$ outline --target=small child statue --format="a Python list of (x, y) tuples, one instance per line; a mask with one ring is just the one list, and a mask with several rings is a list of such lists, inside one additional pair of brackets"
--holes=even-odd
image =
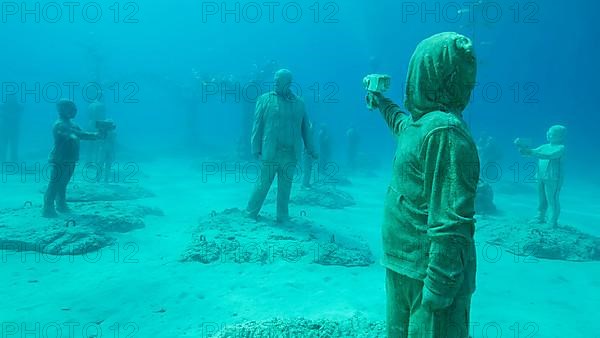
[(62, 213), (69, 213), (70, 211), (66, 202), (66, 192), (67, 186), (73, 175), (80, 153), (80, 140), (97, 140), (105, 137), (104, 134), (97, 132), (85, 132), (73, 121), (77, 113), (77, 108), (74, 101), (63, 99), (58, 102), (56, 107), (59, 117), (53, 127), (54, 147), (49, 156), (49, 163), (51, 167), (50, 179), (47, 190), (44, 196), (44, 204), (42, 216), (48, 218), (58, 217), (57, 210)]
[(558, 218), (560, 214), (560, 204), (559, 197), (564, 178), (564, 167), (563, 161), (565, 153), (565, 148), (564, 144), (566, 135), (566, 128), (561, 125), (555, 125), (550, 128), (547, 133), (547, 137), (548, 143), (535, 148), (530, 148), (525, 142), (518, 138), (514, 142), (522, 155), (538, 158), (538, 170), (537, 175), (539, 194), (538, 216), (533, 221), (537, 223), (546, 223), (546, 212), (550, 208), (550, 218), (549, 222), (552, 227), (558, 226)]

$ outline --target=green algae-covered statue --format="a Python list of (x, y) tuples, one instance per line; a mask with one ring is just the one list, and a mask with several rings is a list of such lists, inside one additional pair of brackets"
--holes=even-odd
[[(302, 188), (311, 188), (311, 181), (313, 174), (313, 170), (314, 160), (313, 155), (308, 148), (304, 147), (303, 157), (302, 184)], [(314, 127), (312, 122), (309, 122), (308, 135), (311, 141), (311, 143), (314, 142)]]
[(405, 98), (405, 105), (410, 114), (405, 116), (396, 104), (379, 93), (375, 93), (375, 102), (398, 141), (393, 166), (393, 176), (386, 194), (383, 230), (384, 264), (386, 268), (387, 310), (388, 337), (468, 337), (469, 319), (471, 296), (475, 289), (474, 204), (479, 176), (479, 162), (476, 145), (461, 115), (468, 103), (475, 83), (476, 63), (472, 42), (467, 38), (455, 33), (441, 33), (422, 41), (415, 50), (409, 65)]
[(517, 138), (514, 143), (520, 150), (523, 155), (535, 157), (539, 159), (537, 175), (539, 199), (538, 214), (534, 220), (535, 223), (545, 223), (547, 210), (550, 208), (550, 218), (549, 222), (552, 227), (558, 226), (558, 220), (560, 213), (560, 204), (559, 197), (564, 179), (563, 159), (565, 151), (564, 143), (566, 134), (566, 128), (561, 125), (555, 125), (549, 129), (546, 136), (549, 143), (545, 144), (533, 149), (524, 144), (522, 140)]
[(57, 217), (56, 210), (63, 213), (67, 213), (70, 211), (66, 202), (66, 188), (73, 175), (76, 164), (79, 159), (80, 151), (80, 140), (95, 140), (103, 136), (99, 133), (85, 132), (72, 120), (77, 115), (77, 107), (73, 101), (62, 99), (57, 104), (57, 109), (59, 116), (53, 127), (54, 147), (50, 153), (49, 160), (51, 167), (50, 181), (46, 192), (44, 196), (43, 217)]
[(246, 208), (249, 217), (256, 218), (263, 204), (275, 176), (277, 176), (277, 221), (282, 222), (289, 218), (289, 212), (288, 207), (293, 180), (302, 149), (302, 141), (308, 154), (316, 159), (316, 155), (310, 135), (310, 123), (305, 108), (304, 101), (291, 92), (292, 74), (289, 70), (281, 69), (275, 75), (275, 91), (264, 94), (257, 100), (251, 144), (252, 152), (255, 158), (260, 159), (261, 165), (258, 181)]
[[(88, 116), (88, 122), (87, 131), (92, 132), (97, 130), (96, 123), (97, 125), (97, 121), (101, 121), (106, 120), (106, 106), (100, 100), (95, 100), (89, 104), (87, 111)], [(99, 161), (100, 156), (100, 141), (90, 141), (88, 145), (87, 157), (87, 161), (95, 163)]]

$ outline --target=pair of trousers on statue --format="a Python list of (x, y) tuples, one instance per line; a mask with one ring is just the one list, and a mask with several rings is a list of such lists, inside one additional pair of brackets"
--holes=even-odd
[(386, 273), (387, 311), (387, 327), (388, 337), (401, 338), (469, 338), (469, 332), (471, 292), (459, 292), (450, 306), (441, 310), (433, 311), (422, 306), (422, 297), (423, 281), (411, 278), (387, 269)]
[(50, 163), (51, 167), (50, 179), (47, 190), (44, 196), (44, 207), (45, 211), (50, 211), (54, 210), (55, 204), (59, 211), (69, 211), (66, 202), (66, 190), (75, 170), (76, 163), (72, 162), (61, 162), (59, 163)]
[(557, 225), (560, 212), (560, 202), (559, 198), (562, 182), (558, 180), (540, 180), (538, 184), (538, 191), (539, 197), (537, 222), (546, 222), (546, 214), (549, 208), (550, 210), (549, 223), (553, 226)]
[(260, 166), (260, 171), (258, 176), (258, 180), (248, 204), (247, 209), (248, 217), (257, 218), (265, 200), (273, 181), (277, 178), (277, 222), (283, 222), (289, 219), (289, 203), (292, 186), (297, 166), (297, 162), (291, 159), (290, 160), (272, 161), (261, 161)]

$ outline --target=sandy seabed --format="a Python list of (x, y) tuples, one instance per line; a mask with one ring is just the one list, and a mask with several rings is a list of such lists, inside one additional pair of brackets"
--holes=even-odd
[[(376, 177), (350, 174), (351, 184), (339, 188), (354, 198), (354, 204), (335, 209), (310, 205), (291, 204), (291, 215), (301, 221), (287, 225), (309, 254), (302, 259), (291, 259), (277, 250), (269, 251), (263, 259), (242, 261), (223, 256), (206, 264), (183, 259), (186, 251), (197, 237), (202, 221), (230, 208), (244, 208), (253, 183), (211, 176), (206, 182), (191, 162), (175, 166), (166, 161), (140, 164), (139, 185), (152, 192), (135, 201), (123, 202), (127, 206), (163, 211), (139, 214), (140, 223), (124, 231), (103, 232), (110, 240), (98, 250), (84, 254), (55, 254), (30, 251), (1, 250), (1, 264), (0, 313), (3, 337), (207, 337), (218, 334), (224, 338), (237, 327), (244, 327), (247, 336), (259, 336), (253, 328), (266, 326), (274, 336), (296, 337), (298, 333), (273, 334), (274, 327), (285, 326), (309, 330), (319, 337), (355, 335), (365, 337), (381, 337), (385, 314), (384, 269), (378, 264), (381, 254), (380, 228), (384, 196), (390, 172), (380, 171)], [(471, 337), (600, 337), (600, 323), (597, 318), (600, 301), (600, 262), (575, 262), (518, 256), (497, 245), (486, 244), (491, 234), (482, 230), (477, 233), (478, 263), (477, 289), (472, 302)], [(564, 188), (562, 222), (592, 235), (600, 236), (599, 196), (575, 182), (568, 182)], [(481, 218), (480, 224), (500, 224), (510, 218), (527, 218), (535, 212), (536, 190), (499, 182), (495, 201), (502, 214)], [(367, 245), (373, 256), (373, 264), (358, 266), (322, 264), (313, 259), (315, 247), (351, 238)], [(0, 194), (0, 209), (36, 208), (41, 204), (43, 183), (9, 177)], [(31, 235), (39, 236), (34, 225), (45, 226), (37, 212), (14, 213), (10, 222), (11, 227), (33, 227)], [(264, 207), (265, 223), (274, 214), (273, 203)], [(278, 228), (264, 238), (286, 239)], [(85, 204), (72, 203), (75, 215), (85, 210)], [(247, 227), (248, 238), (252, 238), (252, 227)], [(316, 226), (320, 235), (311, 236)], [(208, 239), (217, 237), (207, 232)]]

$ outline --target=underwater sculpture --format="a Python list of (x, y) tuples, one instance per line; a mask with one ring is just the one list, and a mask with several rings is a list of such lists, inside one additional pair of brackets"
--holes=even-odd
[(494, 165), (498, 165), (503, 157), (502, 151), (498, 145), (495, 138), (486, 134), (485, 134), (477, 141), (477, 146), (481, 164), (482, 176), (485, 176), (484, 172), (487, 166)]
[(115, 148), (116, 138), (115, 125), (111, 120), (106, 120), (106, 106), (101, 102), (96, 100), (88, 106), (88, 116), (90, 125), (89, 130), (98, 132), (105, 136), (101, 139), (90, 141), (90, 147), (89, 160), (96, 163), (98, 171), (96, 179), (99, 181), (103, 178), (105, 183), (108, 183), (111, 172), (111, 167), (115, 157)]
[(301, 144), (302, 140), (306, 150), (313, 159), (317, 158), (309, 133), (309, 121), (304, 102), (291, 91), (292, 73), (286, 69), (281, 69), (275, 75), (275, 91), (264, 94), (258, 99), (255, 112), (255, 119), (252, 134), (252, 153), (261, 163), (258, 181), (246, 208), (248, 216), (252, 218), (257, 218), (272, 183), (277, 175), (277, 220), (283, 222), (289, 218), (289, 200), (294, 176), (302, 148)]
[(44, 196), (44, 201), (42, 217), (57, 217), (56, 210), (63, 213), (67, 213), (70, 211), (66, 202), (66, 188), (74, 172), (75, 167), (80, 155), (80, 140), (96, 140), (105, 137), (101, 132), (84, 132), (72, 119), (77, 115), (77, 107), (73, 101), (62, 99), (56, 105), (59, 116), (53, 127), (54, 148), (52, 150), (49, 157), (49, 163), (51, 167), (50, 179), (47, 190)]
[(92, 130), (96, 129), (96, 121), (106, 120), (106, 108), (105, 104), (98, 100), (95, 100), (88, 105), (88, 111), (87, 109), (88, 117), (89, 129)]
[(103, 177), (104, 183), (108, 183), (112, 173), (111, 169), (114, 162), (115, 162), (116, 144), (116, 140), (117, 136), (114, 130), (115, 126), (111, 120), (99, 121), (99, 132), (105, 136), (100, 142), (99, 158), (97, 163), (99, 172), (96, 179), (100, 181)]
[(546, 213), (550, 208), (550, 215), (549, 224), (553, 227), (558, 226), (558, 220), (560, 213), (560, 202), (559, 197), (564, 178), (563, 158), (565, 151), (564, 143), (566, 135), (566, 128), (561, 125), (554, 125), (547, 132), (547, 139), (548, 143), (535, 148), (528, 147), (522, 139), (517, 138), (514, 142), (522, 155), (534, 157), (538, 159), (538, 169), (537, 173), (539, 200), (538, 214), (533, 221), (537, 223), (546, 223)]
[(378, 92), (370, 92), (384, 119), (397, 138), (397, 147), (393, 167), (394, 172), (386, 196), (383, 229), (384, 264), (386, 270), (388, 337), (468, 337), (471, 296), (475, 289), (474, 203), (479, 175), (479, 161), (476, 146), (461, 114), (468, 104), (476, 76), (476, 61), (471, 40), (456, 33), (441, 33), (426, 39), (417, 46), (409, 65), (405, 97), (405, 105), (410, 115), (404, 115), (398, 106)]
[(0, 162), (10, 161), (14, 162), (18, 161), (18, 148), (20, 127), (23, 108), (19, 103), (17, 97), (12, 95), (6, 97), (6, 100), (0, 108)]
[[(87, 131), (93, 132), (97, 130), (96, 125), (96, 121), (106, 120), (106, 107), (101, 101), (95, 100), (89, 104), (87, 110), (87, 114), (88, 122)], [(87, 145), (84, 151), (88, 161), (93, 162), (97, 162), (99, 155), (100, 145), (98, 140), (90, 140)]]
[[(303, 157), (302, 176), (303, 180), (302, 181), (302, 188), (311, 188), (311, 179), (313, 175), (313, 167), (314, 161), (313, 157), (308, 148), (304, 147)], [(309, 122), (309, 127), (308, 136), (311, 140), (311, 144), (314, 137), (314, 127), (312, 122)]]
[(480, 181), (478, 185), (477, 195), (475, 204), (476, 206), (476, 213), (484, 215), (490, 215), (496, 213), (497, 209), (494, 203), (494, 193), (493, 188), (489, 181), (492, 178), (497, 177), (499, 174), (498, 170), (499, 164), (503, 156), (501, 150), (498, 146), (495, 138), (484, 133), (477, 142), (477, 147), (480, 160)]

